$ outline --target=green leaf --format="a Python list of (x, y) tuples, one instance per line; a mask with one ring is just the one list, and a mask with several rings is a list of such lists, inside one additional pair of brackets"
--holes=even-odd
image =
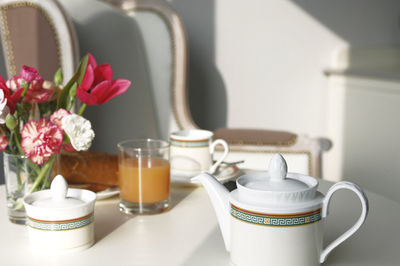
[(23, 85), (20, 87), (25, 89), (24, 90), (21, 95), (21, 99), (22, 97), (23, 99), (26, 94), (29, 88), (30, 83), (29, 85), (29, 83), (24, 83), (23, 81)]
[(76, 96), (76, 95), (78, 84), (77, 82), (74, 82), (69, 92), (69, 95), (71, 98), (75, 98)]
[(78, 84), (81, 84), (83, 80), (86, 70), (88, 62), (89, 57), (87, 53), (83, 58), (82, 57), (81, 63), (78, 69), (79, 73)]
[(69, 91), (69, 93), (67, 101), (66, 108), (64, 109), (69, 110), (72, 108), (75, 101), (77, 87), (77, 85), (78, 87), (77, 82), (74, 82)]
[(70, 140), (67, 134), (64, 133), (63, 138), (63, 144), (62, 142), (63, 145), (71, 143), (70, 142)]
[(88, 55), (87, 55), (82, 58), (82, 59), (77, 69), (77, 70), (62, 90), (59, 96), (57, 105), (57, 109), (61, 108), (65, 108), (65, 110), (67, 106), (69, 101), (68, 97), (70, 92), (70, 90), (74, 84), (75, 83), (77, 82), (77, 86), (78, 85), (82, 82), (86, 69), (88, 61)]
[(63, 73), (61, 68), (59, 68), (55, 74), (54, 77), (54, 82), (56, 86), (60, 86), (62, 84), (63, 80)]
[(69, 82), (65, 85), (60, 94), (58, 100), (57, 109), (62, 108), (66, 108), (67, 98), (69, 94), (69, 90), (74, 82), (74, 78), (75, 74), (74, 75)]

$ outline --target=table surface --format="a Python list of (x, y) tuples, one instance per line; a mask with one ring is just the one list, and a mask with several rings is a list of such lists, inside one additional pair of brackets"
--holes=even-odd
[[(95, 213), (95, 229), (96, 243), (89, 249), (76, 253), (64, 255), (50, 255), (36, 254), (30, 251), (27, 230), (25, 226), (13, 224), (8, 221), (5, 198), (5, 188), (2, 184), (0, 191), (0, 265), (99, 265), (229, 265), (229, 255), (225, 250), (215, 214), (204, 188), (192, 188), (172, 187), (172, 208), (167, 212), (158, 215), (130, 216), (120, 213), (118, 206), (118, 197), (103, 200), (96, 202)], [(367, 191), (370, 204), (370, 212), (366, 222), (357, 233), (334, 250), (324, 265), (374, 265), (400, 265), (400, 252), (399, 247), (400, 231), (398, 227), (400, 223), (400, 204), (384, 197)], [(359, 199), (349, 191), (339, 191), (334, 195), (330, 208), (330, 213), (326, 221), (325, 244), (333, 240), (353, 224), (361, 212)], [(319, 190), (325, 193), (332, 183), (321, 180)]]

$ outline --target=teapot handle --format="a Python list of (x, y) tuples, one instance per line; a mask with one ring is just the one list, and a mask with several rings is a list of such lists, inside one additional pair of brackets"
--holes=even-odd
[(337, 190), (342, 189), (348, 189), (354, 192), (360, 199), (362, 206), (362, 212), (359, 218), (355, 224), (349, 229), (335, 240), (326, 247), (322, 252), (320, 256), (320, 263), (324, 262), (331, 251), (348, 238), (356, 232), (362, 225), (365, 221), (369, 210), (369, 205), (368, 200), (363, 190), (357, 185), (353, 183), (345, 181), (343, 181), (335, 184), (330, 188), (325, 197), (323, 203), (322, 214), (322, 218), (324, 218), (328, 215), (328, 211), (330, 200), (332, 196)]

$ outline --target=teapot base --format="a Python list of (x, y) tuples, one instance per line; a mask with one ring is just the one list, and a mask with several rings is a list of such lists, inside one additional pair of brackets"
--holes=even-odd
[(233, 216), (231, 218), (232, 231), (231, 246), (231, 265), (240, 266), (268, 265), (281, 266), (316, 266), (320, 265), (319, 260), (322, 248), (323, 226), (323, 221), (320, 220), (313, 223), (294, 226), (270, 226), (251, 223), (248, 221), (239, 220)]

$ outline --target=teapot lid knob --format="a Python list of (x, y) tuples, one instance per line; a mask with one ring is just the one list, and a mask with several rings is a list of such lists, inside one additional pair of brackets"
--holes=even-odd
[(272, 158), (270, 162), (268, 171), (269, 171), (271, 181), (281, 181), (285, 179), (287, 175), (287, 164), (285, 160), (281, 154), (275, 154)]

